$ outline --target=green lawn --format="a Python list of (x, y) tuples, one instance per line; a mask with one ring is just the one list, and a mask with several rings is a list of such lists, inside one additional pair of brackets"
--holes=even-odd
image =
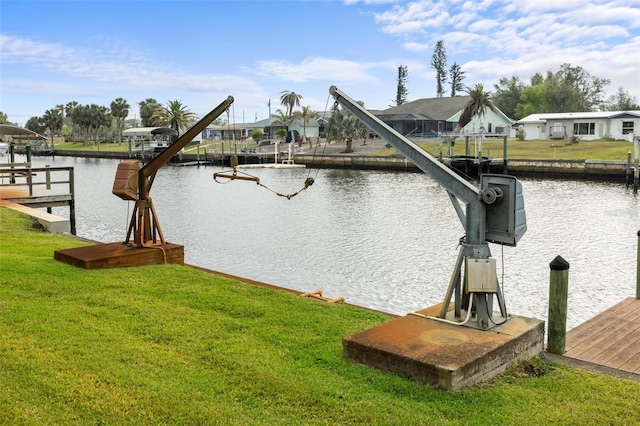
[(84, 244), (63, 236), (48, 234), (33, 228), (29, 218), (0, 207), (0, 424), (48, 425), (59, 424), (199, 424), (286, 425), (308, 424), (399, 425), (639, 425), (640, 384), (534, 360), (487, 384), (455, 392), (446, 392), (351, 362), (342, 356), (341, 338), (389, 320), (385, 315), (341, 304), (334, 305), (282, 291), (242, 283), (193, 268), (171, 265), (103, 270), (85, 270), (54, 261), (53, 251)]
[[(591, 141), (582, 141), (575, 143), (563, 140), (559, 141), (526, 141), (508, 140), (507, 147), (507, 159), (534, 160), (556, 160), (575, 161), (594, 160), (617, 161), (626, 161), (628, 152), (633, 152), (633, 144), (625, 141), (607, 141), (603, 140)], [(485, 139), (482, 144), (482, 155), (497, 158), (504, 158), (504, 141), (499, 139)], [(438, 157), (440, 150), (440, 144), (437, 140), (418, 144), (429, 153)], [(460, 139), (454, 144), (454, 155), (466, 155), (466, 145), (464, 140)], [(477, 155), (478, 145), (472, 139), (469, 143), (469, 155)], [(386, 155), (383, 151), (378, 155)], [(446, 154), (446, 144), (444, 149)], [(393, 150), (388, 150), (388, 154)]]
[[(604, 140), (571, 142), (566, 140), (552, 141), (544, 140), (526, 141), (508, 140), (507, 149), (507, 159), (536, 160), (558, 160), (575, 161), (594, 160), (617, 161), (626, 161), (628, 152), (633, 152), (633, 144), (625, 141), (612, 141)], [(114, 143), (95, 145), (84, 145), (80, 143), (65, 143), (60, 141), (55, 143), (55, 148), (59, 150), (104, 151), (127, 152), (127, 143)], [(491, 138), (483, 141), (482, 152), (484, 156), (489, 156), (502, 159), (504, 150), (503, 140)], [(234, 141), (210, 141), (202, 144), (200, 148), (203, 153), (205, 148), (209, 152), (229, 151)], [(438, 156), (440, 152), (440, 141), (435, 140), (417, 141), (418, 145), (434, 156)], [(460, 138), (455, 142), (454, 155), (466, 155), (466, 145), (464, 139)], [(395, 149), (384, 149), (366, 155), (383, 156), (389, 156), (395, 154)], [(469, 143), (469, 155), (476, 155), (479, 148), (472, 138)], [(186, 152), (195, 154), (197, 150), (196, 144), (185, 147)], [(258, 146), (251, 140), (247, 145), (251, 148)], [(244, 148), (244, 142), (237, 142), (238, 147)], [(443, 149), (446, 154), (446, 144)]]

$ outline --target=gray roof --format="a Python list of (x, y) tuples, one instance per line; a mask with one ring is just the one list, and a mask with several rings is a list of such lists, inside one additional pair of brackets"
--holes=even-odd
[(4, 136), (8, 136), (16, 140), (22, 139), (27, 140), (35, 140), (42, 139), (46, 140), (47, 138), (44, 136), (24, 128), (16, 126), (10, 125), (0, 124), (0, 139), (5, 140)]
[(377, 112), (376, 115), (403, 114), (415, 114), (425, 116), (434, 120), (445, 121), (449, 119), (464, 108), (466, 104), (471, 98), (470, 96), (458, 96), (454, 97), (426, 98), (405, 103), (405, 104)]
[(383, 112), (380, 112), (373, 114), (377, 117), (383, 121), (388, 122), (406, 121), (417, 120), (435, 120), (428, 116), (422, 114), (408, 113), (396, 113), (390, 114)]

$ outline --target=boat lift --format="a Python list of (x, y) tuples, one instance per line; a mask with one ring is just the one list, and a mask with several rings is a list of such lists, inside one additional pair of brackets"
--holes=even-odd
[(150, 194), (151, 188), (157, 172), (162, 167), (175, 155), (198, 135), (213, 121), (229, 108), (235, 99), (229, 95), (226, 100), (221, 103), (182, 135), (141, 168), (139, 160), (126, 160), (119, 163), (113, 187), (112, 193), (124, 200), (134, 201), (135, 205), (132, 215), (124, 244), (134, 247), (146, 247), (161, 246), (166, 244)]
[[(485, 330), (509, 320), (506, 305), (497, 277), (495, 259), (491, 258), (488, 242), (511, 246), (515, 246), (527, 229), (521, 183), (514, 176), (486, 174), (481, 176), (479, 188), (466, 181), (404, 136), (391, 128), (333, 85), (329, 91), (335, 101), (349, 111), (416, 165), (419, 169), (428, 174), (446, 190), (466, 233), (460, 240), (461, 247), (439, 315), (429, 318), (457, 325), (465, 325)], [(495, 295), (500, 309), (501, 319), (494, 319), (493, 304)], [(454, 307), (453, 318), (447, 318), (452, 297), (454, 297)], [(466, 318), (462, 318), (462, 309), (467, 310)], [(463, 265), (465, 270), (463, 284), (462, 275)]]

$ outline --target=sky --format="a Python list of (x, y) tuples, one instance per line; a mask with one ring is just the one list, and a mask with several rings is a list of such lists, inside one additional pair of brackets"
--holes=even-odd
[(430, 63), (437, 41), (444, 41), (448, 67), (456, 62), (466, 74), (464, 84), (471, 87), (480, 82), (491, 92), (500, 79), (515, 76), (528, 85), (533, 74), (559, 70), (563, 62), (582, 67), (593, 76), (612, 80), (605, 88), (606, 96), (615, 94), (620, 86), (640, 101), (640, 0), (424, 0), (420, 1), (382, 0), (270, 0), (254, 1), (192, 0), (64, 1), (32, 0), (0, 0), (0, 109), (11, 122), (24, 125), (29, 118), (68, 102), (109, 106), (113, 100), (122, 96), (131, 106), (129, 118), (139, 118), (139, 102), (151, 97), (162, 104), (176, 99), (201, 118), (231, 95), (235, 100), (228, 114), (230, 122), (255, 122), (283, 108), (279, 100), (283, 91), (292, 91), (302, 96), (301, 104), (319, 112), (330, 109), (329, 88), (334, 85), (354, 100), (362, 101), (368, 109), (385, 109), (395, 104), (399, 65), (408, 68), (408, 101), (436, 96), (436, 74)]

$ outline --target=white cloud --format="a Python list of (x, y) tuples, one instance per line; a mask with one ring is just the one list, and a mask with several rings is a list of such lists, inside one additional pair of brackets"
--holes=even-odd
[(449, 63), (458, 62), (467, 73), (467, 81), (480, 80), (493, 84), (503, 77), (515, 75), (526, 81), (536, 72), (557, 71), (563, 62), (582, 67), (595, 76), (612, 79), (612, 84), (623, 85), (633, 94), (640, 90), (640, 52), (636, 40), (628, 41), (632, 29), (640, 27), (640, 0), (615, 1), (545, 0), (533, 2), (529, 0), (489, 0), (481, 2), (423, 0), (396, 5), (374, 16), (382, 31), (401, 39), (403, 48), (408, 52), (432, 52), (437, 40), (444, 40)]
[[(71, 48), (50, 43), (42, 43), (31, 40), (0, 35), (0, 48), (2, 52), (2, 60), (18, 63), (34, 63), (43, 68), (55, 72), (59, 78), (64, 77), (78, 79), (88, 79), (93, 82), (112, 83), (103, 87), (113, 91), (113, 83), (125, 87), (138, 89), (147, 88), (195, 91), (229, 91), (240, 87), (249, 90), (258, 88), (255, 82), (232, 74), (200, 74), (188, 73), (172, 69), (168, 71), (166, 63), (163, 69), (151, 61), (141, 61), (143, 55), (129, 51), (120, 44), (113, 51), (96, 49), (90, 52), (82, 49)], [(57, 86), (63, 87), (76, 85), (58, 83), (50, 84), (40, 86), (54, 92), (58, 91)], [(3, 82), (4, 87), (16, 87), (16, 82)], [(83, 84), (85, 80), (79, 80), (79, 85)], [(116, 55), (120, 61), (111, 57)]]
[(304, 59), (298, 63), (295, 63), (283, 60), (274, 60), (262, 61), (257, 64), (258, 71), (261, 75), (270, 77), (284, 81), (290, 81), (298, 83), (312, 81), (330, 81), (363, 83), (375, 81), (376, 77), (368, 70), (375, 68), (389, 66), (383, 63), (364, 63), (330, 58), (314, 57)]

